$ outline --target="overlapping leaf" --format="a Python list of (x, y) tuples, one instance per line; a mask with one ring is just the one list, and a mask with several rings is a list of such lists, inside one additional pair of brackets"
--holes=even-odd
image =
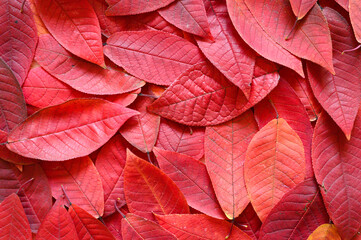
[(332, 224), (322, 224), (324, 225), (320, 225), (307, 239), (307, 240), (311, 240), (326, 239), (341, 240), (341, 238), (338, 233), (337, 230), (337, 228)]
[(354, 30), (354, 34), (358, 42), (361, 43), (361, 13), (360, 15), (361, 9), (361, 2), (358, 0), (349, 0), (349, 14), (353, 30)]
[[(9, 150), (5, 145), (1, 144), (0, 145), (0, 159), (10, 162), (15, 164), (26, 165), (34, 163), (34, 160), (32, 159), (26, 158), (15, 153)], [(5, 131), (0, 130), (0, 143), (6, 143), (8, 137), (8, 133), (4, 132)]]
[(249, 204), (241, 214), (240, 216), (235, 219), (235, 225), (237, 226), (254, 240), (258, 240), (259, 233), (262, 223), (253, 208), (251, 204)]
[(46, 160), (57, 161), (66, 160), (88, 155), (102, 145), (113, 136), (122, 124), (129, 118), (137, 114), (136, 111), (125, 108), (118, 104), (99, 99), (74, 99), (63, 104), (43, 109), (37, 112), (17, 127), (9, 134), (7, 147), (11, 150), (23, 156)]
[(297, 20), (298, 20), (302, 19), (315, 4), (316, 4), (317, 0), (289, 0), (294, 14), (297, 18)]
[(109, 16), (115, 16), (130, 15), (149, 12), (159, 9), (166, 6), (174, 1), (175, 0), (150, 0), (152, 1), (146, 0), (106, 0), (106, 1), (109, 5), (109, 7), (105, 13)]

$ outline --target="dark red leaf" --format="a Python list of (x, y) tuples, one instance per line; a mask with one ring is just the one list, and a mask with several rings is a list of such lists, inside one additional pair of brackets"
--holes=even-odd
[(259, 233), (262, 223), (257, 214), (254, 210), (251, 204), (249, 204), (241, 214), (240, 216), (235, 219), (235, 225), (237, 226), (254, 240), (258, 240)]

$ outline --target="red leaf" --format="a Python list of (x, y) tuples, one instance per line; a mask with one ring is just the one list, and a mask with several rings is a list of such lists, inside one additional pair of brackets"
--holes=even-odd
[(253, 70), (255, 63), (255, 52), (251, 50), (248, 46), (239, 36), (237, 32), (234, 28), (228, 15), (226, 3), (221, 1), (207, 0), (205, 4), (208, 20), (209, 21), (212, 35), (216, 37), (213, 40), (197, 38), (197, 42), (201, 50), (212, 63), (233, 83), (240, 88), (241, 88), (246, 97), (249, 98), (253, 74)]
[(104, 216), (107, 216), (115, 212), (114, 204), (117, 203), (121, 205), (125, 204), (124, 187), (124, 181), (123, 170), (125, 166), (126, 154), (126, 150), (123, 145), (121, 136), (118, 134), (111, 139), (103, 146), (98, 154), (96, 161), (96, 167), (99, 173), (104, 191)]
[(166, 6), (174, 1), (175, 0), (151, 0), (153, 1), (145, 0), (106, 0), (106, 1), (109, 5), (109, 7), (105, 13), (109, 16), (113, 16), (132, 15), (142, 13), (150, 12)]
[(153, 103), (147, 109), (171, 120), (184, 124), (196, 126), (201, 126), (218, 124), (229, 120), (236, 117), (244, 112), (262, 99), (277, 85), (279, 77), (278, 73), (273, 73), (253, 79), (251, 94), (248, 101), (240, 89), (225, 79), (223, 75), (210, 65), (206, 63), (201, 63), (194, 66), (183, 74), (164, 92), (162, 96)]
[(257, 124), (251, 111), (248, 111), (235, 119), (217, 126), (207, 127), (205, 135), (205, 163), (213, 185), (218, 200), (224, 212), (229, 219), (235, 219), (245, 209), (249, 202), (248, 196), (244, 180), (244, 165), (246, 150), (253, 136), (258, 130)]
[(12, 194), (3, 200), (0, 205), (0, 239), (8, 239), (31, 240), (32, 236), (30, 226), (19, 198), (16, 194), (12, 193)]
[(335, 0), (337, 3), (347, 11), (349, 11), (349, 0)]
[(60, 44), (66, 49), (79, 57), (103, 67), (105, 67), (99, 22), (95, 13), (91, 5), (85, 0), (72, 1), (66, 0), (35, 0), (37, 10), (42, 20), (49, 31)]
[(202, 158), (204, 154), (204, 128), (190, 127), (173, 122), (163, 118), (161, 120), (158, 137), (157, 141), (155, 146), (162, 149), (180, 153), (185, 154), (194, 158), (198, 160)]
[(358, 232), (361, 226), (360, 220), (361, 212), (361, 182), (359, 177), (361, 173), (361, 168), (359, 162), (361, 158), (361, 151), (359, 150), (361, 145), (361, 113), (359, 110), (351, 137), (349, 141), (346, 138), (328, 115), (324, 111), (320, 116), (315, 128), (313, 140), (312, 153), (315, 175), (318, 182), (321, 188), (321, 192), (328, 212), (333, 222), (337, 228), (343, 239), (350, 239)]
[(79, 92), (73, 89), (64, 83), (55, 78), (48, 73), (41, 67), (37, 67), (30, 70), (28, 75), (22, 87), (24, 96), (26, 103), (36, 107), (41, 108), (52, 106), (63, 103), (69, 100), (76, 98), (84, 98), (89, 97), (89, 95)]
[(98, 217), (103, 215), (104, 207), (104, 197), (101, 179), (93, 163), (89, 157), (80, 158), (63, 162), (42, 162), (42, 166), (49, 180), (50, 185), (52, 189), (52, 196), (57, 199), (63, 194), (62, 185), (71, 202), (77, 204), (92, 215)]
[(245, 0), (227, 0), (227, 8), (231, 19), (235, 28), (245, 42), (254, 50), (265, 58), (283, 65), (292, 69), (302, 76), (304, 76), (301, 60), (297, 57), (292, 54), (277, 43), (268, 32), (265, 31), (263, 27), (254, 16), (248, 6), (246, 5)]
[(11, 70), (4, 61), (0, 57), (0, 130), (7, 132), (9, 132), (20, 123), (26, 119), (27, 114), (26, 109), (26, 105), (22, 91), (20, 86), (16, 78)]
[(259, 233), (262, 223), (258, 217), (251, 204), (249, 204), (241, 214), (240, 216), (235, 219), (235, 225), (239, 227), (243, 231), (255, 240), (258, 240)]
[(104, 52), (113, 62), (122, 67), (128, 72), (139, 78), (151, 83), (162, 85), (169, 85), (180, 75), (203, 58), (199, 50), (196, 46), (184, 39), (171, 34), (159, 31), (148, 30), (148, 31), (121, 32), (113, 34), (107, 41), (107, 44), (104, 48)]
[(256, 133), (248, 147), (246, 154), (246, 160), (244, 164), (244, 173), (245, 181), (251, 203), (263, 223), (271, 210), (281, 199), (288, 191), (304, 180), (305, 174), (305, 158), (303, 145), (301, 140), (297, 134), (287, 123), (283, 118), (273, 120)]
[(308, 65), (308, 76), (314, 93), (319, 102), (342, 130), (349, 139), (351, 133), (357, 112), (360, 105), (361, 95), (359, 94), (361, 90), (361, 86), (360, 82), (361, 74), (360, 70), (361, 66), (361, 59), (359, 54), (357, 51), (351, 52), (346, 52), (342, 55), (342, 51), (353, 48), (357, 43), (353, 37), (351, 28), (345, 19), (339, 14), (331, 8), (325, 8), (323, 11), (328, 21), (332, 36), (334, 60), (336, 75), (332, 75), (323, 69), (315, 65), (311, 64)]
[(216, 219), (210, 217), (206, 215), (200, 214), (175, 214), (171, 215), (155, 215), (160, 225), (167, 230), (175, 235), (179, 240), (188, 239), (225, 239), (225, 238), (230, 240), (235, 239), (239, 239), (246, 240), (251, 239), (249, 236), (236, 227), (232, 227), (231, 235), (227, 238), (226, 238), (230, 232), (231, 227), (231, 223), (224, 220)]
[(11, 68), (18, 82), (22, 85), (30, 68), (34, 56), (36, 45), (38, 40), (37, 36), (37, 32), (29, 2), (21, 0), (0, 0), (0, 56), (5, 63)]
[(43, 221), (36, 236), (36, 240), (67, 240), (72, 239), (77, 240), (78, 238), (76, 230), (73, 222), (69, 214), (61, 203), (62, 201), (57, 200)]
[(15, 153), (9, 150), (6, 146), (1, 144), (6, 142), (8, 137), (8, 133), (4, 132), (5, 131), (0, 130), (0, 159), (10, 162), (15, 164), (26, 165), (34, 163), (34, 160), (32, 159), (26, 158)]
[(11, 150), (23, 156), (45, 160), (58, 161), (72, 159), (77, 157), (86, 156), (97, 149), (110, 139), (124, 122), (132, 116), (137, 115), (135, 111), (125, 108), (118, 104), (99, 99), (74, 99), (63, 104), (43, 109), (35, 113), (15, 129), (9, 134), (7, 147)]
[(133, 91), (129, 93), (125, 93), (116, 95), (110, 95), (105, 97), (104, 99), (109, 101), (115, 103), (119, 104), (123, 106), (128, 106), (134, 102), (138, 96), (138, 95), (141, 91), (140, 87), (139, 89)]
[(185, 198), (179, 189), (173, 181), (159, 169), (147, 162), (139, 158), (128, 150), (126, 164), (124, 171), (124, 190), (126, 199), (130, 212), (134, 213), (150, 220), (155, 220), (153, 213), (160, 214), (189, 213), (189, 209)]
[(319, 188), (313, 179), (309, 179), (299, 184), (285, 195), (281, 200), (272, 210), (262, 226), (259, 239), (296, 239), (305, 239), (320, 225), (330, 221), (323, 203)]
[(105, 223), (105, 224), (114, 237), (118, 240), (123, 240), (122, 234), (121, 231), (121, 222), (123, 218), (120, 214), (115, 213), (103, 219)]
[(117, 94), (131, 91), (143, 86), (145, 83), (142, 81), (121, 71), (109, 69), (104, 69), (95, 65), (78, 58), (71, 54), (63, 48), (49, 35), (42, 35), (39, 39), (39, 43), (35, 58), (38, 63), (48, 72), (55, 77), (77, 90), (85, 93), (102, 95), (107, 94)]
[(201, 0), (179, 0), (172, 3), (168, 6), (159, 10), (158, 11), (160, 15), (170, 23), (182, 30), (201, 37), (208, 37), (212, 38), (209, 27), (203, 1)]
[(349, 14), (353, 30), (356, 38), (359, 43), (361, 43), (361, 15), (360, 17), (361, 9), (361, 2), (358, 0), (349, 0)]
[(125, 218), (122, 219), (122, 235), (124, 239), (147, 239), (151, 240), (153, 239), (176, 240), (176, 237), (164, 229), (158, 224), (154, 222), (148, 220), (131, 213), (128, 213)]
[(51, 192), (47, 178), (40, 166), (38, 164), (26, 166), (23, 166), (22, 172), (14, 165), (0, 160), (0, 169), (1, 171), (0, 186), (2, 186), (0, 193), (0, 200), (1, 200), (13, 193), (19, 191), (18, 194), (31, 227), (32, 231), (36, 233), (41, 223), (50, 209), (52, 204), (51, 196)]
[(303, 18), (315, 4), (318, 1), (316, 0), (290, 0), (291, 7), (294, 14), (297, 18), (297, 20), (299, 20)]
[(80, 240), (93, 239), (112, 240), (116, 239), (114, 237), (107, 228), (106, 226), (96, 219), (86, 211), (74, 204), (72, 204), (69, 208), (69, 213), (74, 223), (79, 239)]
[(155, 148), (154, 153), (156, 156), (161, 170), (172, 179), (183, 193), (189, 205), (193, 208), (212, 217), (222, 219), (225, 217), (219, 205), (214, 192), (211, 181), (208, 175), (206, 167), (203, 163), (186, 155)]

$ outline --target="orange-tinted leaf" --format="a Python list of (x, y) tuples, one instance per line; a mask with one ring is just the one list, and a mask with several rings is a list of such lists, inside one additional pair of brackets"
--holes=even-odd
[(99, 99), (75, 99), (62, 104), (43, 109), (35, 113), (15, 129), (9, 134), (7, 147), (11, 150), (23, 156), (45, 160), (58, 161), (72, 159), (78, 157), (85, 156), (96, 150), (113, 136), (122, 124), (130, 117), (136, 115), (135, 111), (125, 108), (118, 104)]
[(131, 213), (128, 213), (125, 218), (122, 219), (122, 235), (124, 239), (147, 239), (151, 240), (153, 239), (176, 240), (176, 237), (164, 229), (158, 224)]
[(41, 18), (48, 30), (61, 45), (69, 51), (81, 58), (101, 66), (105, 67), (99, 22), (95, 13), (91, 5), (85, 0), (72, 1), (66, 0), (35, 0), (36, 7)]
[[(216, 219), (210, 217), (206, 215), (200, 214), (175, 214), (171, 215), (155, 215), (160, 225), (167, 230), (175, 235), (179, 240), (188, 239), (196, 240), (197, 239), (225, 239), (230, 232), (231, 227), (231, 223), (224, 220)], [(227, 239), (229, 240), (238, 239), (247, 240), (252, 239), (237, 227), (233, 227), (231, 234)]]
[[(279, 45), (271, 36), (268, 32), (266, 32), (262, 26), (254, 16), (249, 7), (246, 5), (245, 0), (227, 0), (227, 8), (231, 19), (235, 28), (245, 42), (254, 50), (265, 58), (290, 68), (294, 70), (303, 77), (304, 75), (301, 60)], [(263, 11), (257, 10), (261, 12)]]
[(297, 18), (297, 20), (298, 20), (302, 19), (315, 4), (318, 1), (316, 0), (289, 0), (294, 14)]
[(249, 200), (244, 180), (244, 165), (246, 150), (253, 136), (258, 130), (257, 124), (251, 111), (248, 111), (240, 116), (228, 122), (219, 125), (206, 128), (205, 139), (205, 163), (213, 185), (218, 200), (224, 212), (229, 219), (234, 219), (247, 207)]
[(182, 193), (173, 181), (159, 169), (147, 162), (139, 158), (128, 150), (126, 164), (124, 171), (124, 190), (127, 204), (131, 212), (153, 221), (155, 219), (153, 213), (162, 214), (189, 213), (189, 209), (185, 198)]
[(79, 240), (94, 239), (94, 240), (98, 239), (105, 240), (114, 240), (115, 238), (114, 237), (107, 228), (107, 227), (98, 220), (96, 219), (86, 211), (74, 204), (72, 204), (69, 208), (69, 213), (74, 223), (78, 236)]
[(79, 92), (73, 89), (64, 83), (55, 78), (48, 73), (41, 67), (37, 67), (30, 70), (28, 75), (22, 87), (24, 96), (26, 103), (39, 108), (42, 108), (55, 105), (60, 104), (72, 99), (77, 98), (84, 98), (89, 97), (89, 95)]
[[(18, 164), (25, 165), (34, 163), (34, 160), (32, 159), (26, 158), (11, 151), (4, 145), (0, 144), (0, 159), (16, 164)], [(4, 143), (6, 142), (8, 137), (8, 133), (4, 132), (5, 131), (0, 130), (0, 143)]]
[(361, 1), (357, 0), (349, 0), (349, 13), (352, 26), (356, 38), (359, 43), (361, 43)]
[(144, 82), (121, 71), (109, 69), (104, 69), (81, 59), (71, 54), (58, 44), (50, 35), (47, 34), (40, 37), (35, 58), (38, 63), (48, 72), (55, 77), (77, 90), (85, 93), (101, 95), (110, 94), (117, 94), (131, 91), (143, 86)]
[(158, 10), (159, 14), (170, 23), (182, 30), (193, 34), (202, 37), (211, 37), (211, 35), (204, 6), (203, 0), (179, 0), (174, 2), (165, 8)]
[(208, 63), (201, 63), (194, 66), (183, 74), (164, 92), (162, 96), (147, 109), (171, 120), (184, 124), (196, 126), (201, 126), (218, 124), (229, 120), (236, 117), (244, 112), (261, 100), (277, 85), (279, 77), (278, 73), (273, 73), (253, 79), (252, 90), (248, 101), (239, 88), (231, 83), (218, 71)]
[(320, 225), (307, 239), (308, 240), (341, 240), (341, 238), (335, 226), (336, 225), (330, 224), (322, 224), (324, 225)]
[(154, 148), (154, 153), (156, 156), (161, 170), (172, 179), (183, 193), (189, 205), (193, 208), (214, 218), (224, 219), (224, 215), (219, 205), (214, 192), (211, 181), (208, 175), (206, 167), (203, 163), (186, 155), (156, 148)]
[(104, 145), (98, 154), (96, 161), (96, 167), (99, 173), (102, 183), (104, 191), (104, 216), (107, 216), (115, 212), (114, 204), (121, 205), (125, 204), (124, 187), (124, 181), (123, 170), (125, 166), (126, 156), (126, 150), (123, 145), (121, 136), (117, 134)]
[(0, 56), (5, 63), (11, 68), (18, 82), (22, 85), (30, 68), (35, 51), (36, 45), (38, 40), (37, 36), (37, 32), (29, 2), (21, 0), (0, 0)]
[(194, 45), (186, 40), (177, 36), (167, 33), (159, 31), (148, 30), (147, 31), (122, 32), (113, 34), (107, 41), (107, 44), (104, 48), (104, 52), (113, 62), (122, 67), (128, 72), (139, 78), (151, 83), (163, 85), (169, 85), (180, 75), (193, 65), (203, 59), (199, 49)]
[(49, 180), (50, 185), (52, 189), (52, 196), (57, 199), (63, 194), (62, 188), (63, 187), (70, 201), (78, 205), (95, 217), (103, 216), (104, 206), (104, 196), (101, 179), (93, 163), (89, 157), (85, 157), (62, 162), (42, 162), (42, 166)]
[(32, 10), (35, 23), (37, 31), (37, 33), (39, 36), (43, 34), (49, 34), (49, 33), (40, 17), (36, 8), (34, 0), (29, 0), (31, 10)]
[(251, 204), (249, 204), (241, 214), (240, 216), (235, 219), (235, 225), (237, 226), (254, 240), (258, 240), (259, 233), (262, 223), (257, 214), (254, 210)]
[(355, 120), (355, 124), (349, 142), (342, 132), (327, 114), (324, 111), (317, 122), (314, 132), (312, 151), (312, 155), (316, 179), (320, 186), (325, 205), (332, 220), (343, 239), (351, 239), (359, 230), (361, 226), (361, 180), (359, 177), (361, 173), (361, 168), (360, 164), (361, 154), (360, 148), (361, 144), (361, 112), (360, 110)]
[(214, 36), (214, 40), (197, 38), (197, 42), (201, 50), (214, 65), (233, 83), (240, 88), (241, 88), (246, 97), (249, 98), (256, 54), (248, 46), (239, 36), (237, 32), (234, 28), (228, 15), (226, 3), (222, 1), (209, 0), (205, 1), (205, 5), (212, 35)]
[(61, 205), (62, 201), (57, 200), (43, 221), (36, 236), (36, 240), (68, 240), (70, 239), (77, 240), (78, 236), (73, 222), (69, 214), (62, 204)]
[(355, 51), (342, 53), (342, 51), (355, 47), (357, 43), (352, 34), (352, 30), (348, 23), (341, 15), (331, 8), (325, 8), (323, 11), (327, 19), (331, 31), (333, 48), (335, 71), (336, 69), (336, 75), (332, 75), (328, 72), (314, 64), (308, 64), (308, 74), (311, 86), (316, 97), (322, 106), (342, 130), (349, 139), (351, 133), (357, 112), (360, 105), (361, 97), (360, 93), (361, 89), (361, 85), (360, 81), (361, 75), (361, 58), (359, 52)]
[(264, 221), (272, 209), (288, 191), (304, 180), (305, 174), (305, 157), (303, 145), (301, 140), (297, 134), (288, 124), (284, 119), (280, 118), (271, 121), (258, 132), (256, 133), (248, 147), (246, 154), (246, 159), (244, 166), (245, 181), (251, 202), (260, 219)]
[(3, 200), (0, 205), (0, 239), (17, 240), (31, 240), (32, 236), (30, 226), (19, 198), (14, 192), (12, 194)]
[(259, 239), (263, 240), (274, 239), (287, 239), (292, 240), (305, 239), (320, 225), (330, 221), (323, 203), (320, 191), (314, 179), (309, 179), (303, 182), (302, 182), (286, 194), (272, 210), (262, 226), (260, 233)]
[(175, 0), (150, 0), (152, 1), (146, 0), (106, 0), (106, 1), (109, 5), (109, 7), (105, 13), (109, 16), (115, 16), (130, 15), (149, 12), (153, 11), (166, 6), (174, 1)]
[(162, 118), (161, 120), (158, 137), (157, 141), (155, 146), (162, 149), (180, 153), (185, 154), (194, 158), (198, 160), (202, 158), (204, 154), (204, 128), (190, 127)]

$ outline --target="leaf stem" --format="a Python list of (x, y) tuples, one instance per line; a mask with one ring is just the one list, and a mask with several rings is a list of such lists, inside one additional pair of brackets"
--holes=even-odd
[(344, 53), (351, 52), (355, 51), (361, 48), (361, 44), (356, 47), (352, 49), (345, 50), (341, 53), (343, 56)]
[(289, 40), (289, 39), (291, 35), (295, 30), (295, 28), (299, 20), (300, 19), (296, 19), (293, 26), (291, 30), (285, 39), (286, 41)]
[(16, 191), (17, 196), (20, 191), (21, 190), (23, 189), (25, 185), (26, 185), (35, 179), (33, 178), (31, 178), (25, 182), (24, 183), (20, 185), (19, 189)]

